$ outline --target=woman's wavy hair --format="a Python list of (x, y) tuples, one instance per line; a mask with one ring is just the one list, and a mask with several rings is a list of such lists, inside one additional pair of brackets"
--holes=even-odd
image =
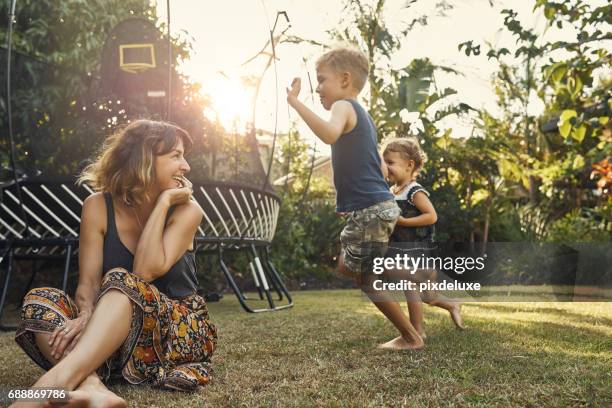
[(181, 139), (186, 153), (191, 150), (193, 143), (191, 136), (184, 130), (177, 126), (166, 122), (140, 119), (122, 128), (106, 139), (94, 160), (82, 170), (77, 181), (79, 185), (85, 183), (95, 190), (109, 192), (112, 196), (121, 198), (126, 205), (139, 205), (146, 197), (146, 191), (155, 181), (154, 159), (156, 155), (163, 155), (169, 153)]

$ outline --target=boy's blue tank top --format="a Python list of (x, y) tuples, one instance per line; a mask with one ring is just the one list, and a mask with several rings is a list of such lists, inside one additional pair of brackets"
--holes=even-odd
[(377, 148), (377, 137), (376, 128), (371, 117), (356, 100), (346, 99), (353, 107), (356, 113), (357, 121), (355, 128), (349, 132), (340, 136), (338, 140), (331, 146), (334, 181), (337, 194), (336, 205), (336, 212), (349, 212), (364, 209), (380, 202), (393, 199), (382, 173), (380, 157)]

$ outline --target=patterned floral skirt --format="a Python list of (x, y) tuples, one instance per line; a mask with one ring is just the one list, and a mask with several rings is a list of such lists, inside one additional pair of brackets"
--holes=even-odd
[[(209, 382), (211, 378), (211, 359), (217, 340), (217, 328), (210, 322), (205, 300), (197, 294), (178, 299), (169, 298), (152, 285), (123, 269), (118, 268), (109, 271), (103, 278), (99, 298), (109, 290), (116, 289), (124, 293), (134, 304), (130, 331), (124, 343), (97, 371), (104, 380), (121, 377), (133, 384), (147, 383), (163, 388), (187, 391), (193, 391)], [(59, 289), (51, 288), (39, 288), (30, 290), (23, 302), (21, 325), (16, 334), (16, 341), (33, 360), (44, 369), (48, 370), (53, 366), (39, 350), (33, 332), (51, 332), (65, 321), (77, 317), (78, 309), (72, 299)]]

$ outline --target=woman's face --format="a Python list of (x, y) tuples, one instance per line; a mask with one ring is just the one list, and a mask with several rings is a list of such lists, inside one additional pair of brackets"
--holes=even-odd
[(155, 178), (157, 186), (162, 191), (167, 189), (176, 188), (182, 188), (183, 186), (182, 178), (190, 171), (190, 167), (185, 158), (184, 157), (184, 149), (182, 139), (179, 138), (177, 143), (170, 152), (162, 155), (156, 155), (154, 164), (155, 174)]

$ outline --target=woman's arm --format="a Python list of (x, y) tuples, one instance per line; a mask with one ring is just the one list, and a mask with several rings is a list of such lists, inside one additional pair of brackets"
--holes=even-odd
[(62, 355), (69, 352), (76, 344), (93, 311), (95, 302), (99, 292), (102, 276), (103, 247), (106, 207), (102, 193), (95, 193), (87, 198), (83, 204), (81, 218), (79, 242), (79, 279), (75, 299), (79, 312), (77, 318), (67, 321), (63, 327), (58, 327), (51, 335), (49, 341), (52, 354), (58, 358)]
[[(152, 281), (164, 275), (183, 255), (189, 248), (202, 218), (202, 210), (196, 202), (189, 200), (191, 193), (189, 186), (178, 189), (165, 190), (159, 198), (153, 211), (148, 219), (137, 245), (134, 258), (133, 273), (148, 282)], [(167, 223), (166, 219), (170, 206), (178, 204)]]
[(83, 205), (81, 220), (79, 244), (79, 282), (77, 287), (75, 299), (81, 314), (90, 316), (93, 311), (95, 301), (98, 295), (102, 278), (104, 232), (106, 221), (106, 205), (102, 193), (97, 193), (87, 198)]
[(406, 218), (399, 216), (397, 223), (399, 225), (409, 227), (416, 227), (432, 225), (437, 221), (437, 215), (434, 207), (426, 194), (419, 190), (413, 197), (414, 204), (421, 213), (421, 214), (415, 217)]

